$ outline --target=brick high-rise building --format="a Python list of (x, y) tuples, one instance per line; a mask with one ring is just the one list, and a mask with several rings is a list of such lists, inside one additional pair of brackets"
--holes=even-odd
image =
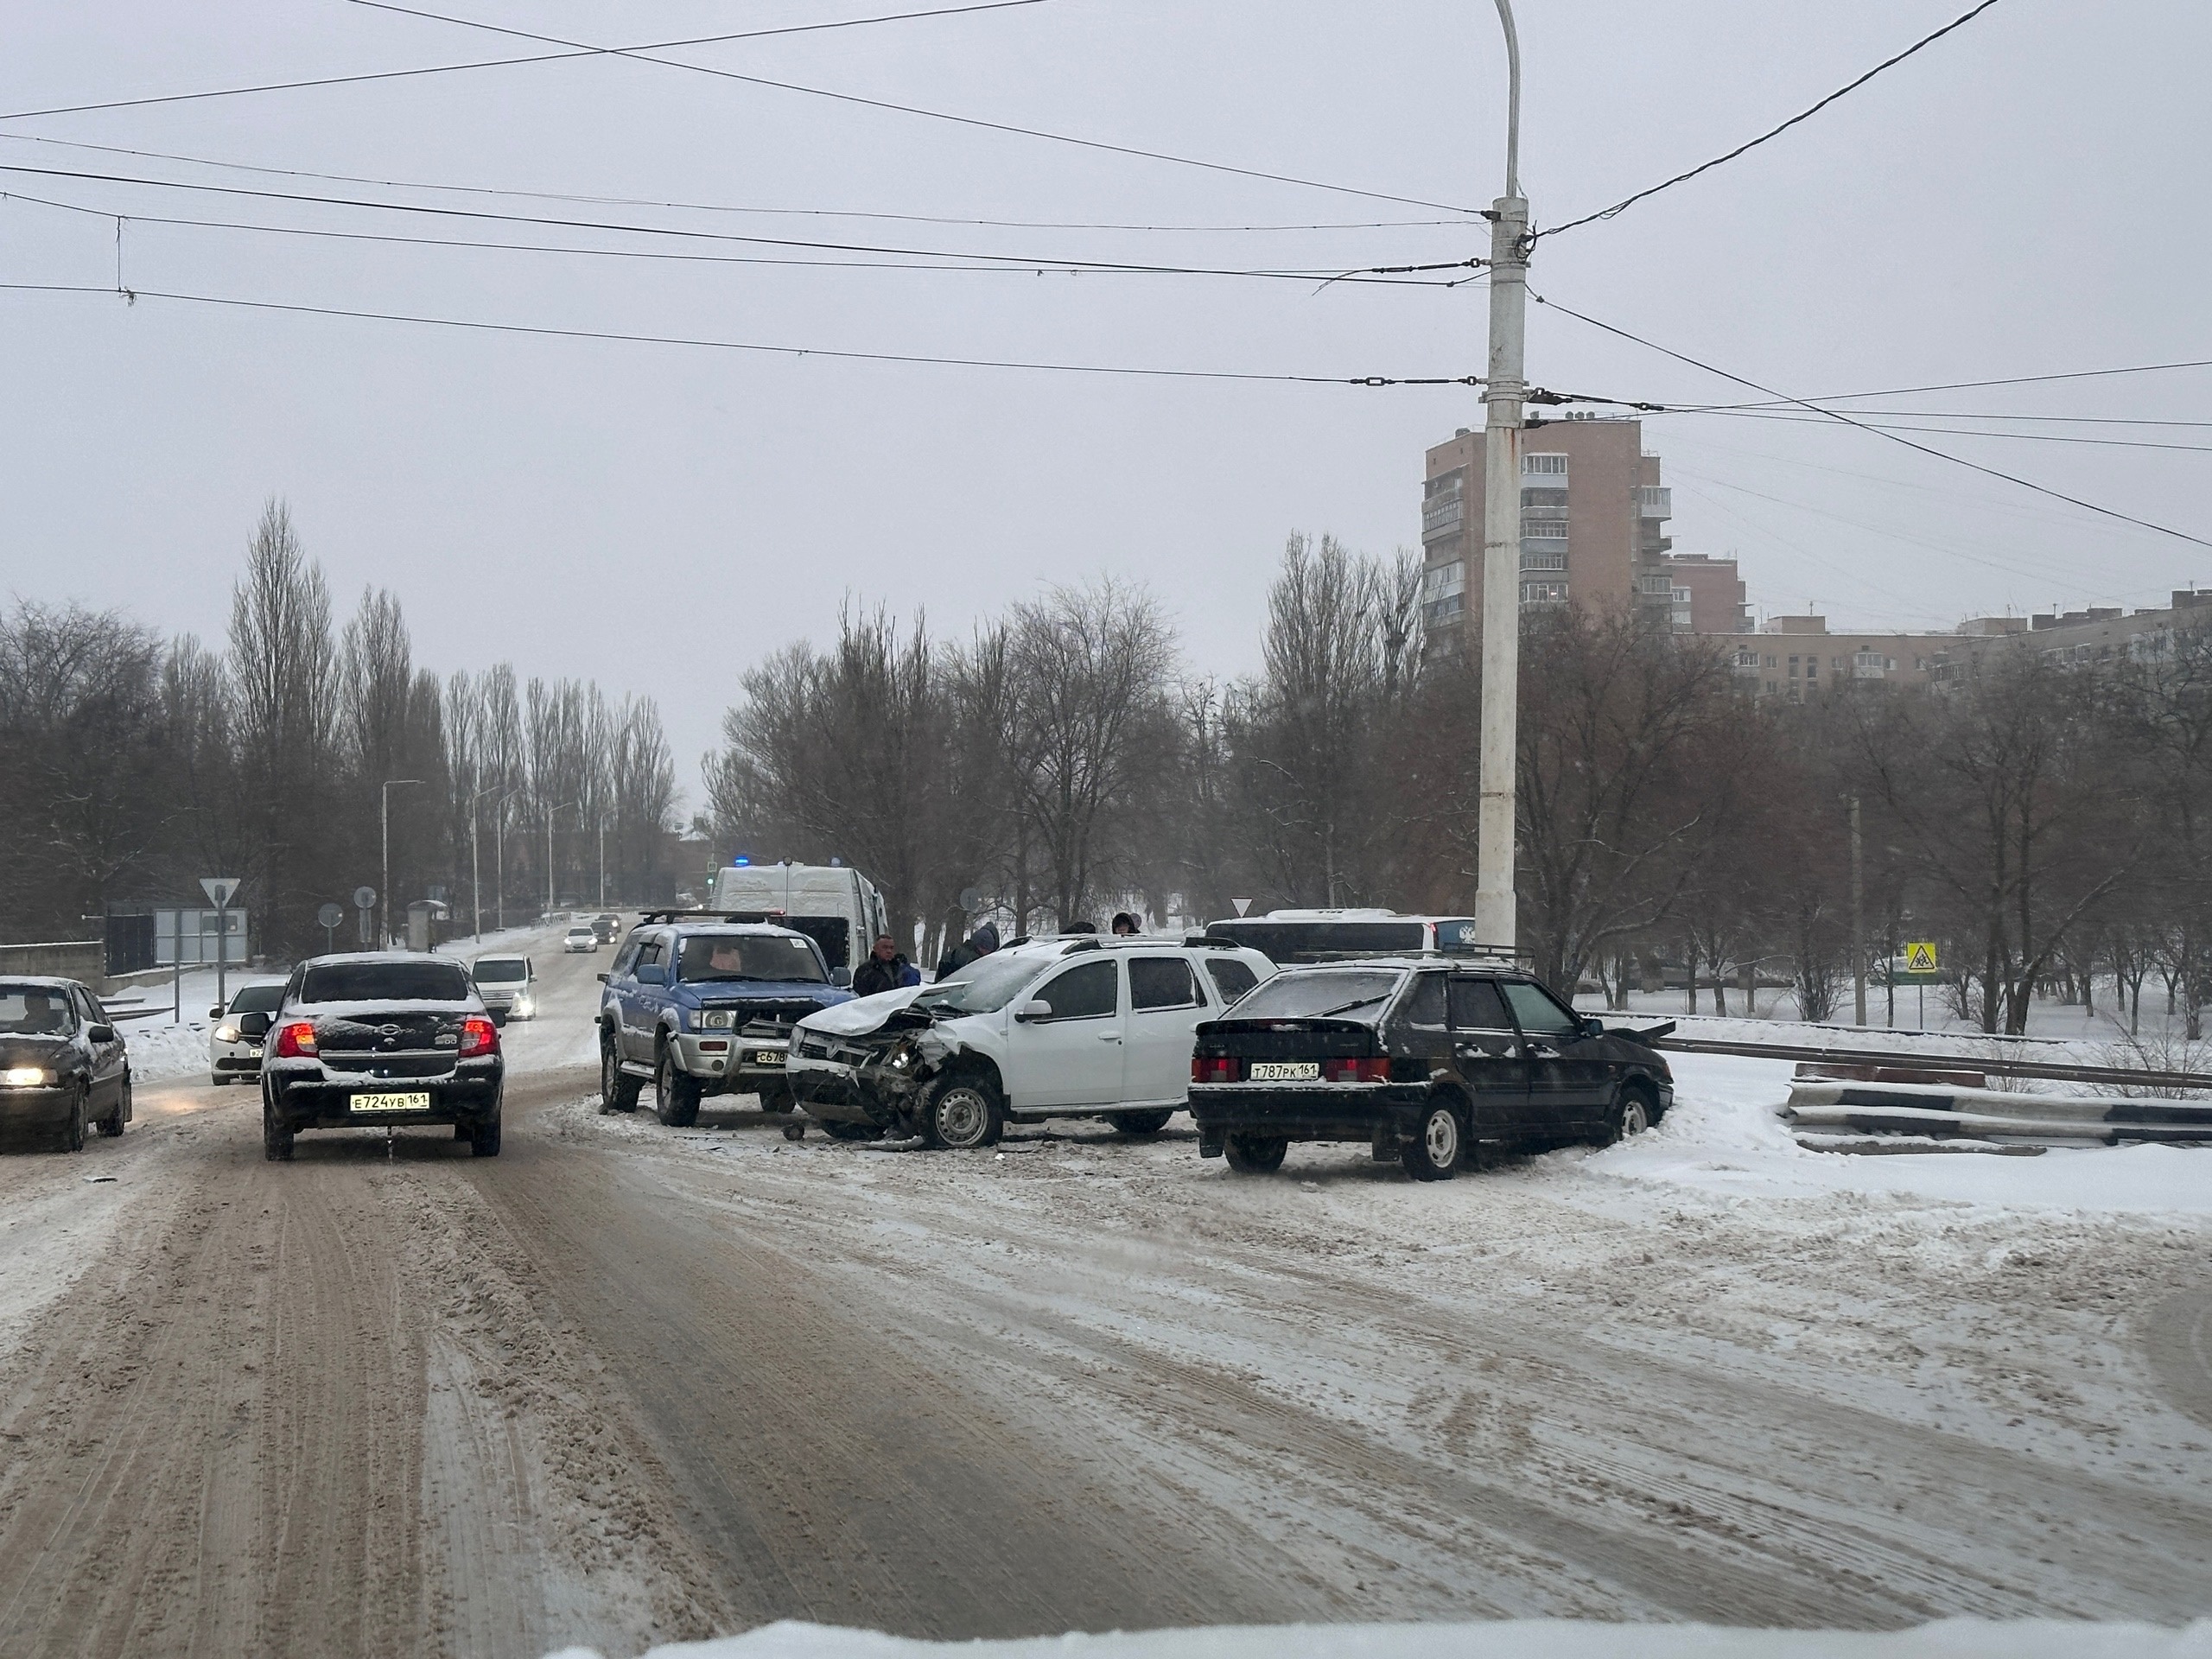
[[(1545, 423), (1522, 433), (1518, 574), (1522, 609), (1573, 603), (1592, 610), (1647, 605), (1671, 617), (1675, 584), (1663, 563), (1671, 543), (1663, 532), (1671, 508), (1657, 457), (1643, 453), (1640, 421), (1592, 418)], [(1478, 640), (1483, 541), (1485, 438), (1482, 431), (1464, 430), (1428, 451), (1423, 504), (1424, 614), (1431, 652), (1449, 652)]]
[(1664, 556), (1663, 565), (1672, 588), (1674, 631), (1711, 635), (1751, 632), (1750, 613), (1737, 559), (1700, 553), (1671, 553)]

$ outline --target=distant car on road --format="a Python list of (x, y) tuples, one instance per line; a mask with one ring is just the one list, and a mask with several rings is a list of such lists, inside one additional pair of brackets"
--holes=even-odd
[(130, 1075), (125, 1044), (91, 989), (78, 982), (50, 977), (21, 977), (0, 982), (0, 1126), (47, 1129), (64, 1152), (81, 1151), (89, 1122), (105, 1135), (121, 1135), (132, 1116)]
[(562, 947), (564, 952), (595, 953), (601, 941), (594, 928), (588, 925), (576, 925), (569, 927), (564, 935)]
[(794, 1095), (835, 1139), (868, 1139), (894, 1128), (951, 1148), (978, 1147), (995, 1142), (1008, 1119), (1034, 1122), (1057, 1116), (1102, 1116), (1128, 1135), (1157, 1134), (1186, 1100), (1195, 1027), (1235, 1002), (1274, 969), (1257, 950), (1089, 935), (1017, 942), (928, 987), (885, 992), (800, 1021), (788, 1067)]
[(270, 1016), (277, 1007), (284, 985), (282, 980), (240, 987), (232, 995), (227, 1009), (219, 1005), (210, 1008), (210, 1017), (216, 1021), (209, 1036), (211, 1081), (215, 1085), (257, 1078), (261, 1071), (264, 1048)]
[(450, 959), (414, 953), (383, 952), (317, 957), (295, 968), (273, 1022), (263, 1069), (264, 1154), (270, 1160), (290, 1160), (296, 1133), (304, 1129), (449, 1124), (479, 1157), (499, 1152), (504, 1062), (497, 1028), (462, 965)]
[(1665, 1058), (1637, 1037), (1577, 1014), (1531, 976), (1509, 966), (1419, 958), (1365, 961), (1285, 970), (1253, 991), (1224, 1016), (1198, 1026), (1188, 1094), (1203, 1156), (1224, 1156), (1239, 1173), (1267, 1173), (1280, 1167), (1291, 1141), (1367, 1142), (1377, 1161), (1397, 1158), (1417, 1179), (1448, 1179), (1465, 1164), (1507, 1149), (1616, 1141), (1656, 1123), (1673, 1102), (1673, 1079)]
[(600, 1016), (602, 1111), (632, 1112), (646, 1082), (652, 1085), (656, 1116), (674, 1128), (694, 1122), (702, 1098), (734, 1092), (756, 1092), (767, 1112), (789, 1112), (791, 1102), (785, 1066), (792, 1023), (831, 1005), (850, 1001), (814, 939), (795, 930), (763, 924), (687, 921), (672, 912), (648, 912), (626, 940), (604, 982)]
[(620, 932), (620, 918), (613, 912), (602, 912), (593, 918), (591, 925), (597, 939), (602, 943), (612, 942)]
[(533, 1020), (536, 1012), (531, 990), (535, 979), (533, 963), (527, 955), (503, 955), (479, 957), (471, 966), (471, 976), (477, 991), (495, 1024), (503, 1025), (510, 1020)]

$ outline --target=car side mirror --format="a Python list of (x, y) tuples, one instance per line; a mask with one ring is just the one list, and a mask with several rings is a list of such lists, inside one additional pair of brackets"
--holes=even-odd
[(97, 1043), (106, 1043), (117, 1040), (118, 1034), (116, 1029), (112, 1025), (103, 1023), (94, 1023), (87, 1027), (86, 1034), (88, 1040)]
[(211, 1018), (220, 1019), (226, 1011), (220, 1004), (210, 1007), (209, 1014)]
[(832, 969), (830, 975), (830, 983), (834, 986), (842, 988), (849, 988), (852, 982), (853, 976), (849, 969), (840, 966)]
[(664, 985), (666, 982), (665, 966), (657, 963), (641, 965), (635, 969), (634, 976), (639, 983), (648, 985)]
[(247, 1013), (238, 1016), (237, 1024), (242, 1034), (253, 1037), (264, 1036), (270, 1027), (270, 1016), (264, 1013)]
[(1047, 1000), (1032, 999), (1020, 1005), (1014, 1011), (1015, 1020), (1023, 1023), (1050, 1019), (1052, 1014), (1052, 1006)]
[(611, 975), (607, 972), (600, 972), (594, 976), (597, 982), (605, 985), (610, 982)]
[(1600, 1037), (1605, 1034), (1606, 1028), (1602, 1019), (1595, 1016), (1586, 1016), (1580, 1020), (1580, 1034), (1585, 1037)]

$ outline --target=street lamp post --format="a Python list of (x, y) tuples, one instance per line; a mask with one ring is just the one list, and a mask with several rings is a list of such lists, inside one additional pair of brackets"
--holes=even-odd
[(487, 793), (496, 794), (503, 799), (512, 790), (496, 790), (491, 785), (484, 785), (474, 791), (470, 798), (471, 823), (472, 938), (480, 939), (480, 882), (479, 846), (479, 801)]
[(550, 916), (555, 906), (556, 898), (554, 864), (554, 816), (559, 810), (582, 804), (579, 799), (569, 802), (547, 805), (546, 811), (547, 845), (547, 896), (546, 913)]
[(604, 912), (607, 904), (606, 855), (606, 823), (603, 815), (598, 822), (599, 879), (599, 903), (601, 910)]
[(1510, 0), (1495, 0), (1506, 41), (1510, 79), (1505, 194), (1493, 202), (1487, 372), (1484, 396), (1486, 410), (1476, 919), (1481, 941), (1511, 950), (1518, 942), (1515, 868), (1520, 585), (1521, 434), (1524, 413), (1524, 348), (1529, 204), (1520, 193), (1517, 167), (1522, 70)]
[(379, 894), (381, 944), (388, 948), (391, 938), (389, 921), (391, 887), (390, 837), (389, 831), (389, 791), (393, 786), (420, 784), (422, 780), (411, 779), (385, 779), (381, 785), (380, 825), (382, 845), (382, 879)]

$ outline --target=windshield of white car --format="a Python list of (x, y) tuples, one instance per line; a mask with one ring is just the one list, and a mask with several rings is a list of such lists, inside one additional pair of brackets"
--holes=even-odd
[(923, 991), (913, 1005), (927, 1013), (943, 1017), (999, 1012), (1050, 963), (1027, 957), (985, 956)]
[(1403, 976), (1398, 969), (1331, 969), (1280, 975), (1262, 983), (1235, 1006), (1235, 1019), (1284, 1019), (1337, 1017), (1362, 1010), (1379, 1010), (1398, 987)]
[(684, 939), (681, 946), (678, 978), (686, 982), (750, 980), (784, 982), (822, 983), (827, 979), (808, 939), (781, 935), (694, 936)]
[(470, 998), (469, 983), (457, 963), (430, 962), (339, 962), (308, 968), (304, 977), (300, 1001), (307, 1004), (359, 1002), (416, 1001), (461, 1002)]
[(473, 970), (474, 978), (479, 985), (502, 985), (524, 982), (528, 979), (528, 965), (524, 958), (484, 959), (475, 964)]
[(250, 1013), (273, 1013), (280, 1007), (283, 986), (280, 982), (242, 988), (233, 997), (227, 1011), (232, 1014)]
[(73, 1030), (76, 1022), (67, 992), (49, 987), (10, 985), (0, 986), (0, 1032), (27, 1035), (57, 1035)]

